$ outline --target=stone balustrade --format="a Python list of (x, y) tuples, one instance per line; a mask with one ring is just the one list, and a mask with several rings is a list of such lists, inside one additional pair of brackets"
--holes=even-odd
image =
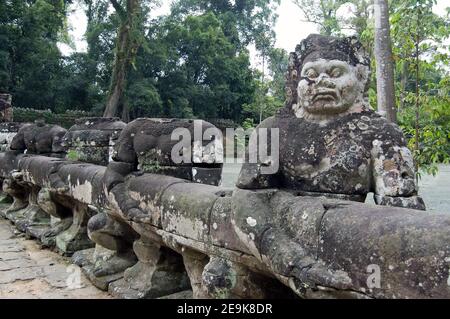
[[(355, 298), (426, 298), (449, 297), (450, 216), (400, 208), (372, 206), (354, 202), (316, 197), (302, 196), (286, 189), (234, 190), (194, 182), (186, 178), (157, 174), (138, 170), (139, 163), (113, 161), (106, 166), (67, 159), (63, 156), (53, 157), (10, 150), (0, 154), (0, 172), (5, 191), (15, 202), (4, 213), (21, 231), (65, 255), (72, 255), (73, 261), (81, 267), (96, 286), (123, 298), (155, 298), (192, 288), (194, 298), (264, 298), (287, 297), (319, 298), (332, 297)], [(370, 280), (374, 269), (380, 273), (380, 285)], [(55, 139), (59, 130), (47, 125), (46, 129)], [(47, 150), (54, 141), (47, 140), (42, 147)], [(143, 148), (139, 148), (141, 158), (148, 159)], [(216, 173), (220, 168), (212, 166), (211, 170)], [(207, 163), (198, 166), (208, 170)], [(127, 139), (118, 139), (119, 145)], [(147, 149), (154, 151), (154, 144)], [(105, 147), (104, 154), (110, 153)]]

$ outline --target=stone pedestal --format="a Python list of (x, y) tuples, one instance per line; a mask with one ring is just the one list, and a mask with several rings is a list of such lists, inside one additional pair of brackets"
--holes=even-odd
[(72, 261), (81, 267), (86, 275), (96, 287), (106, 291), (111, 283), (122, 278), (125, 270), (136, 264), (137, 260), (132, 248), (132, 244), (137, 235), (129, 226), (113, 218), (104, 212), (100, 212), (89, 220), (88, 225), (88, 237), (97, 244), (95, 248), (76, 252), (72, 257)]
[(198, 299), (206, 299), (210, 297), (206, 288), (203, 284), (202, 279), (203, 270), (209, 262), (209, 258), (207, 255), (197, 252), (193, 250), (183, 248), (182, 251), (183, 259), (186, 270), (190, 280), (192, 290), (193, 298)]
[(70, 209), (60, 204), (57, 195), (51, 193), (49, 189), (43, 187), (38, 194), (38, 205), (43, 211), (49, 215), (50, 219), (50, 224), (45, 227), (34, 226), (27, 229), (27, 234), (31, 237), (39, 239), (42, 246), (45, 247), (55, 247), (56, 243), (56, 236), (65, 231), (71, 226), (73, 222), (72, 213)]
[(133, 249), (138, 259), (138, 263), (124, 272), (124, 278), (110, 284), (109, 291), (112, 295), (128, 299), (156, 298), (168, 295), (189, 289), (189, 280), (183, 266), (183, 262), (181, 256), (167, 248), (155, 244), (148, 240), (142, 238), (134, 243)]
[(1, 212), (3, 217), (11, 220), (17, 217), (22, 216), (26, 209), (28, 205), (28, 198), (27, 194), (28, 190), (22, 185), (16, 182), (12, 179), (5, 179), (2, 186), (3, 188), (3, 192), (10, 196), (13, 200), (12, 205), (6, 210)]
[(73, 218), (72, 225), (68, 229), (56, 236), (56, 246), (58, 250), (61, 254), (70, 256), (77, 251), (94, 247), (95, 244), (89, 239), (87, 232), (87, 224), (89, 219), (92, 215), (89, 211), (88, 205), (77, 202), (73, 202)]
[(11, 219), (15, 224), (18, 230), (25, 233), (29, 227), (49, 228), (50, 224), (50, 216), (41, 209), (38, 204), (37, 199), (39, 191), (39, 187), (34, 186), (30, 186), (30, 191), (28, 199), (28, 205), (25, 211), (23, 211), (23, 214), (11, 215)]
[(196, 299), (264, 299), (287, 298), (297, 298), (289, 289), (278, 282), (274, 279), (258, 273), (243, 265), (224, 259), (217, 257), (209, 257), (203, 254), (189, 249), (183, 248), (183, 257), (186, 270), (189, 276), (192, 288), (193, 296)]
[(99, 245), (95, 245), (97, 247), (76, 252), (72, 257), (72, 262), (82, 268), (83, 272), (96, 287), (102, 290), (107, 291), (110, 284), (123, 278), (124, 274), (124, 270), (132, 266), (138, 261), (132, 252), (124, 253), (118, 253), (115, 251), (109, 250)]

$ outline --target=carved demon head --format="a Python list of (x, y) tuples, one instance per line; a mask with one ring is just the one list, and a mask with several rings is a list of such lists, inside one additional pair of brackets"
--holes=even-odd
[(288, 105), (297, 117), (322, 120), (349, 112), (354, 108), (360, 108), (369, 107), (366, 99), (370, 72), (370, 62), (359, 41), (354, 38), (339, 38), (317, 35), (311, 35), (298, 45), (295, 52), (291, 53), (287, 86), (288, 94)]

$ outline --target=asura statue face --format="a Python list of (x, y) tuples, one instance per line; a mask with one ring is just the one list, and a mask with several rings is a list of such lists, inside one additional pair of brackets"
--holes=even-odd
[(367, 79), (366, 71), (363, 66), (354, 66), (346, 62), (338, 60), (333, 60), (319, 59), (314, 61), (306, 62), (301, 70), (300, 79), (298, 87), (299, 104), (296, 112), (298, 117), (331, 116), (347, 112), (352, 106), (363, 101), (364, 89)]

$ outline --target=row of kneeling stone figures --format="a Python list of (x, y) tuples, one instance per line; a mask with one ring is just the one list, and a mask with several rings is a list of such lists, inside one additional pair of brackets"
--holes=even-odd
[[(279, 156), (263, 158), (244, 164), (235, 189), (220, 188), (223, 150), (220, 134), (213, 136), (214, 126), (204, 121), (156, 119), (138, 119), (126, 125), (115, 119), (84, 119), (68, 132), (58, 127), (38, 123), (21, 127), (8, 150), (0, 155), (0, 171), (4, 189), (15, 201), (5, 212), (6, 217), (14, 221), (18, 228), (72, 258), (96, 286), (123, 298), (156, 298), (191, 289), (195, 298), (450, 298), (450, 214), (428, 214), (415, 186), (412, 158), (401, 131), (371, 110), (367, 103), (367, 86), (370, 64), (356, 40), (312, 35), (302, 42), (291, 56), (287, 81), (287, 104), (275, 116), (263, 122), (258, 129), (277, 129), (279, 133)], [(362, 204), (369, 192), (374, 192), (377, 206)], [(272, 164), (278, 168), (268, 173), (263, 170)], [(179, 136), (187, 138), (187, 143), (179, 144)], [(202, 131), (195, 133), (198, 123)]]

